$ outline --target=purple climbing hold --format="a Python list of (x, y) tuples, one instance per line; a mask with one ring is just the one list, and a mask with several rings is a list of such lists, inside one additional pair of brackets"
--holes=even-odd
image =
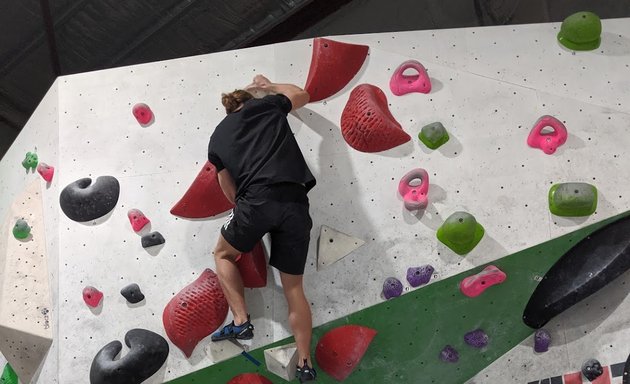
[(534, 341), (534, 348), (535, 352), (542, 353), (547, 352), (551, 341), (551, 336), (547, 330), (543, 329), (540, 329), (535, 332)]
[(385, 299), (389, 299), (391, 298), (400, 296), (402, 294), (403, 286), (399, 279), (392, 277), (388, 277), (385, 281), (383, 285), (383, 289), (382, 293)]
[(477, 329), (464, 334), (464, 341), (469, 345), (476, 348), (483, 348), (488, 345), (489, 338), (487, 334), (481, 329)]
[(459, 355), (457, 351), (452, 346), (448, 345), (446, 345), (442, 351), (441, 351), (439, 356), (440, 360), (444, 361), (445, 362), (456, 363), (459, 359)]
[(424, 284), (427, 284), (430, 280), (435, 269), (430, 265), (424, 265), (419, 267), (414, 267), (408, 268), (407, 273), (407, 280), (412, 287), (417, 287)]

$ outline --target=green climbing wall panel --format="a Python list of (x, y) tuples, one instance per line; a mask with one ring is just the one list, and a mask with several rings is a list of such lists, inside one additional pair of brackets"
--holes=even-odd
[[(489, 288), (477, 298), (468, 298), (459, 291), (458, 284), (463, 278), (481, 271), (486, 264), (410, 292), (402, 296), (373, 306), (325, 324), (314, 329), (313, 345), (328, 330), (347, 324), (363, 325), (374, 329), (378, 332), (356, 370), (347, 378), (346, 383), (429, 383), (452, 384), (463, 383), (532, 334), (533, 330), (522, 323), (522, 313), (540, 278), (569, 248), (595, 230), (629, 213), (628, 212), (491, 262), (507, 274), (505, 283)], [(170, 384), (199, 383), (225, 383), (238, 374), (246, 372), (257, 372), (277, 383), (287, 382), (265, 370), (263, 350), (274, 346), (290, 343), (293, 339), (285, 339), (249, 353), (264, 364), (258, 368), (241, 355), (171, 381)], [(465, 344), (463, 339), (464, 333), (481, 327), (489, 335), (490, 341), (486, 349), (478, 350)], [(438, 355), (447, 343), (459, 351), (459, 363), (446, 363), (439, 360)], [(319, 368), (318, 383), (337, 383)]]

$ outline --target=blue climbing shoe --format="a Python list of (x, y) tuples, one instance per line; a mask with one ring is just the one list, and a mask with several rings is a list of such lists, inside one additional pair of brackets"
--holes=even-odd
[(312, 381), (315, 381), (317, 376), (317, 372), (316, 372), (315, 368), (309, 367), (306, 358), (305, 360), (304, 358), (302, 367), (298, 366), (297, 365), (296, 372), (296, 377), (299, 381), (301, 383)]
[(248, 340), (253, 338), (254, 334), (253, 333), (254, 327), (251, 323), (248, 315), (248, 320), (244, 323), (238, 326), (235, 325), (233, 321), (225, 326), (220, 330), (211, 335), (211, 341), (218, 341), (230, 339)]

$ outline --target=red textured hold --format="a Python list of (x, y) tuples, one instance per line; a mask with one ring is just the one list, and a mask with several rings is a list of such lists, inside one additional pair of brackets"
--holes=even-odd
[(339, 381), (345, 380), (353, 371), (357, 367), (373, 338), (377, 332), (373, 329), (362, 326), (354, 325), (344, 325), (336, 328), (326, 333), (318, 342), (315, 353), (317, 362), (321, 369), (334, 378)]
[(228, 201), (220, 186), (218, 181), (216, 168), (211, 162), (206, 162), (201, 170), (185, 194), (175, 206), (170, 210), (171, 214), (182, 217), (189, 218), (205, 218), (219, 214), (231, 209), (234, 205)]
[(310, 95), (310, 102), (320, 101), (333, 95), (341, 90), (351, 81), (361, 68), (368, 54), (369, 46), (352, 44), (339, 42), (324, 38), (315, 38), (313, 44), (313, 49), (311, 63), (306, 84), (304, 88)]
[(147, 125), (153, 121), (153, 113), (148, 105), (143, 103), (139, 103), (134, 105), (132, 112), (139, 124), (143, 125)]
[(267, 286), (267, 264), (264, 249), (261, 241), (255, 245), (252, 251), (240, 255), (236, 265), (237, 265), (243, 281), (244, 287), (249, 288), (259, 288)]
[(380, 88), (369, 84), (361, 84), (354, 88), (342, 113), (341, 120), (341, 129), (344, 138), (349, 145), (359, 151), (366, 152), (378, 152), (390, 149), (412, 140), (410, 136), (405, 132), (389, 111), (386, 96)]
[(201, 276), (174, 296), (164, 309), (163, 316), (163, 322), (167, 336), (179, 348), (189, 357), (199, 341), (218, 329), (224, 323), (228, 310), (228, 304), (219, 283), (217, 275), (210, 269), (205, 269)]
[(86, 286), (82, 292), (84, 302), (89, 306), (95, 308), (99, 305), (103, 297), (103, 293), (96, 288), (92, 286)]
[(253, 373), (246, 373), (235, 376), (226, 384), (273, 384), (273, 382), (267, 378), (261, 375)]
[(40, 162), (37, 167), (38, 172), (46, 182), (51, 182), (54, 175), (54, 167), (52, 166), (47, 165), (46, 163)]
[(130, 209), (128, 212), (128, 218), (131, 224), (134, 231), (139, 232), (146, 225), (151, 221), (138, 209)]

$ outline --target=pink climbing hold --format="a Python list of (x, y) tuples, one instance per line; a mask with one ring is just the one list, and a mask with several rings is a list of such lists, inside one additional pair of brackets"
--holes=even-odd
[(132, 112), (138, 123), (144, 126), (149, 124), (153, 119), (153, 113), (148, 105), (143, 103), (139, 103), (134, 105)]
[(128, 218), (134, 231), (138, 232), (147, 225), (151, 221), (138, 209), (130, 209), (128, 212)]
[[(527, 139), (527, 143), (530, 147), (542, 149), (545, 154), (553, 154), (556, 150), (559, 147), (566, 142), (568, 134), (566, 128), (562, 122), (552, 116), (545, 115), (538, 119), (531, 131)], [(551, 127), (554, 132), (547, 133), (543, 133), (542, 130), (547, 127)]]
[[(409, 93), (416, 92), (428, 94), (431, 90), (431, 81), (425, 68), (421, 63), (415, 60), (409, 60), (402, 63), (395, 71), (390, 80), (390, 89), (394, 95), (400, 96)], [(404, 72), (408, 69), (414, 69), (418, 73), (411, 75), (405, 75)]]
[[(429, 176), (427, 170), (420, 168), (416, 168), (405, 174), (399, 183), (398, 190), (399, 194), (403, 197), (405, 209), (412, 211), (427, 208), (428, 202)], [(419, 179), (420, 183), (416, 185), (411, 185), (412, 181), (416, 180)]]
[(166, 333), (171, 342), (183, 351), (186, 357), (190, 357), (197, 343), (220, 327), (225, 320), (228, 312), (228, 304), (218, 280), (218, 276), (208, 267), (196, 280), (184, 288), (176, 295), (170, 301), (166, 306), (163, 313), (163, 322)]
[(51, 182), (53, 178), (54, 174), (54, 167), (48, 165), (42, 162), (41, 161), (37, 167), (38, 172), (46, 182)]
[(477, 274), (464, 278), (460, 284), (460, 289), (463, 294), (469, 297), (475, 297), (481, 294), (488, 288), (494, 285), (502, 283), (507, 278), (506, 274), (497, 267), (493, 265), (489, 265)]
[(103, 293), (96, 288), (92, 286), (86, 286), (83, 290), (82, 294), (84, 302), (89, 306), (94, 308), (99, 305), (103, 297)]

